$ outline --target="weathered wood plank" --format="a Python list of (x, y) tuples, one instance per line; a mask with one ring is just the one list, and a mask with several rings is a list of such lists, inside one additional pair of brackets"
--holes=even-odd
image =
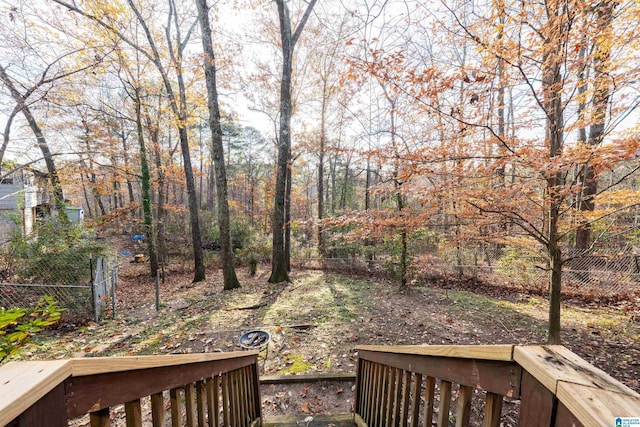
[(462, 358), (484, 360), (509, 361), (513, 361), (513, 345), (435, 345), (421, 346), (417, 345), (395, 346), (356, 346), (357, 350), (375, 351), (388, 353), (409, 354), (428, 356), (432, 356)]
[(394, 399), (395, 395), (396, 375), (397, 370), (394, 368), (389, 368), (387, 371), (387, 380), (386, 405), (386, 410), (385, 425), (388, 426), (392, 424), (392, 418), (394, 411)]
[(427, 377), (425, 387), (425, 401), (424, 412), (423, 427), (431, 427), (433, 423), (433, 412), (435, 393), (435, 387), (436, 379), (432, 377)]
[(164, 405), (164, 397), (162, 392), (151, 395), (151, 410), (153, 427), (164, 427), (165, 412)]
[(631, 389), (562, 346), (517, 346), (514, 351), (514, 359), (518, 363), (553, 393), (557, 393), (557, 385), (560, 381), (598, 387), (602, 389), (630, 395), (638, 394)]
[(592, 427), (610, 425), (616, 417), (640, 417), (640, 398), (637, 394), (631, 395), (616, 392), (609, 390), (604, 390), (579, 384), (561, 383), (558, 386), (558, 391), (557, 398), (586, 427)]
[(406, 426), (409, 418), (409, 410), (411, 387), (411, 373), (408, 371), (403, 371), (403, 378), (402, 382), (403, 386), (402, 397), (402, 408), (400, 418), (400, 425)]
[(422, 375), (416, 372), (413, 376), (412, 390), (411, 392), (412, 396), (411, 407), (411, 427), (417, 427), (419, 421), (420, 399), (421, 394), (422, 390)]
[(0, 425), (6, 425), (25, 411), (71, 375), (71, 364), (65, 360), (60, 361), (16, 362), (6, 363), (0, 370)]
[(140, 399), (136, 399), (125, 403), (126, 427), (142, 427), (142, 417), (141, 404)]
[(521, 399), (519, 415), (519, 427), (529, 427), (550, 426), (551, 425), (556, 400), (554, 394), (528, 372), (524, 372), (521, 387)]
[(59, 427), (67, 425), (67, 417), (64, 404), (64, 386), (61, 384), (52, 389), (17, 417), (17, 425), (29, 427)]
[(98, 411), (90, 413), (90, 427), (110, 427), (110, 408), (104, 408)]
[(384, 365), (398, 368), (438, 378), (455, 383), (481, 389), (498, 394), (511, 397), (518, 397), (522, 368), (513, 362), (441, 357), (437, 357), (426, 355), (392, 353), (388, 352), (375, 352), (362, 349), (359, 352), (359, 357)]
[(347, 382), (356, 380), (356, 373), (319, 373), (317, 374), (289, 375), (276, 375), (260, 376), (260, 385), (279, 384), (310, 383), (328, 381), (337, 382), (342, 381)]
[(172, 427), (182, 427), (182, 414), (180, 402), (181, 401), (180, 396), (180, 388), (174, 388), (170, 390), (171, 417)]
[(471, 402), (473, 394), (473, 388), (466, 386), (460, 386), (456, 416), (456, 427), (468, 427), (469, 425), (471, 410)]
[(396, 368), (396, 382), (395, 386), (394, 409), (394, 416), (393, 414), (394, 425), (401, 425), (400, 420), (400, 415), (402, 404), (403, 379), (403, 371)]
[(208, 379), (206, 384), (207, 392), (208, 421), (208, 427), (219, 427), (219, 389), (220, 385), (219, 383), (220, 377), (216, 376)]
[(195, 388), (193, 383), (189, 383), (184, 387), (185, 399), (185, 403), (187, 427), (196, 427), (195, 406), (196, 408), (194, 396)]
[(307, 415), (289, 416), (276, 416), (266, 417), (263, 421), (263, 427), (285, 427), (294, 426), (298, 427), (302, 426), (315, 427), (325, 427), (328, 425), (334, 425), (337, 427), (355, 426), (354, 415), (352, 414), (336, 414), (334, 415), (313, 415), (310, 417), (314, 419), (308, 423), (303, 420), (309, 416)]
[(191, 364), (194, 363), (213, 362), (234, 359), (250, 359), (246, 364), (257, 362), (258, 351), (237, 351), (239, 352), (215, 353), (198, 353), (178, 355), (125, 356), (121, 357), (101, 357), (69, 359), (68, 362), (71, 363), (72, 375), (79, 376), (145, 369), (150, 368), (166, 367)]
[(441, 381), (440, 386), (440, 401), (438, 417), (438, 427), (448, 427), (449, 423), (450, 408), (451, 398), (451, 393), (452, 383), (448, 381)]
[(499, 427), (500, 423), (503, 401), (503, 396), (491, 393), (486, 393), (486, 400), (484, 408), (483, 427)]
[(205, 409), (206, 401), (206, 394), (204, 381), (198, 381), (195, 386), (196, 396), (196, 401), (197, 423), (198, 427), (205, 427), (206, 417), (206, 407)]
[(251, 363), (251, 358), (232, 358), (179, 366), (169, 366), (92, 375), (68, 378), (65, 382), (67, 401), (67, 411), (70, 418), (82, 415), (106, 407), (114, 406), (123, 402), (136, 399), (141, 396), (148, 396), (164, 390), (182, 386), (186, 384), (204, 379), (221, 372), (225, 372), (236, 369)]
[(228, 373), (226, 373), (221, 375), (221, 386), (222, 394), (221, 392), (222, 400), (223, 424), (224, 426), (228, 426), (230, 421), (229, 395), (228, 390)]
[[(563, 426), (580, 427), (584, 427), (584, 425), (566, 406), (559, 402), (558, 406), (555, 419), (554, 426)], [(606, 420), (610, 422), (603, 424), (597, 424), (595, 423), (591, 425), (605, 426), (609, 425), (613, 426), (614, 424), (615, 417)]]

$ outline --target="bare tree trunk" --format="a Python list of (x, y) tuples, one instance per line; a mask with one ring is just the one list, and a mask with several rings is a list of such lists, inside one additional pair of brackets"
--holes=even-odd
[[(608, 70), (610, 59), (610, 51), (611, 23), (613, 19), (614, 10), (617, 5), (617, 1), (599, 2), (594, 12), (596, 16), (595, 21), (598, 25), (599, 29), (595, 44), (595, 51), (593, 55), (594, 86), (593, 103), (593, 121), (589, 129), (589, 135), (587, 143), (592, 146), (600, 145), (604, 136), (607, 107), (609, 103), (611, 79)], [(579, 208), (581, 212), (592, 212), (595, 208), (594, 198), (598, 190), (598, 178), (592, 166), (587, 163), (583, 167), (581, 178), (582, 190)], [(582, 221), (576, 232), (576, 249), (584, 252), (588, 249), (591, 242), (591, 224), (587, 221)]]
[[(549, 11), (548, 19), (549, 32), (553, 34), (546, 43), (542, 60), (542, 78), (543, 106), (546, 114), (545, 135), (545, 143), (548, 148), (549, 158), (555, 158), (562, 154), (564, 123), (563, 116), (562, 93), (560, 89), (562, 82), (561, 70), (563, 46), (561, 40), (563, 19), (562, 10), (558, 0), (548, 0), (547, 10)], [(546, 175), (546, 190), (548, 199), (547, 222), (546, 232), (547, 250), (551, 271), (549, 277), (550, 296), (548, 344), (561, 344), (561, 301), (562, 279), (562, 253), (560, 245), (559, 228), (560, 213), (563, 197), (560, 190), (564, 184), (564, 177), (561, 171), (554, 171)]]
[(216, 182), (219, 232), (221, 252), (221, 258), (224, 281), (224, 289), (228, 290), (241, 287), (235, 272), (234, 257), (230, 233), (230, 224), (229, 209), (227, 197), (227, 181), (222, 136), (222, 131), (220, 123), (220, 115), (216, 82), (215, 54), (212, 41), (210, 25), (208, 15), (209, 9), (205, 0), (196, 0), (198, 11), (198, 18), (202, 34), (202, 41), (205, 58), (205, 74), (208, 99), (209, 120), (216, 173)]
[(142, 199), (144, 222), (145, 237), (150, 263), (150, 273), (151, 277), (156, 277), (158, 269), (158, 258), (155, 245), (155, 239), (151, 198), (151, 182), (149, 167), (147, 159), (142, 120), (141, 107), (141, 102), (139, 88), (134, 88), (134, 97), (137, 135), (139, 147), (141, 172)]
[(280, 25), (281, 47), (283, 57), (280, 93), (280, 127), (279, 131), (276, 182), (273, 222), (272, 271), (268, 282), (277, 283), (289, 281), (288, 268), (290, 261), (287, 257), (286, 240), (286, 203), (287, 169), (290, 163), (291, 143), (291, 131), (290, 126), (292, 111), (292, 97), (291, 92), (292, 80), (292, 68), (294, 48), (317, 0), (310, 0), (303, 15), (294, 32), (292, 32), (289, 9), (285, 0), (276, 0)]
[[(284, 233), (284, 253), (287, 272), (291, 272), (291, 265), (290, 261), (291, 253), (291, 229), (290, 225), (291, 221), (291, 197), (292, 175), (292, 164), (290, 162), (287, 168), (286, 173), (285, 205), (285, 220), (284, 224), (285, 228)], [(291, 158), (291, 153), (289, 153), (289, 158)]]

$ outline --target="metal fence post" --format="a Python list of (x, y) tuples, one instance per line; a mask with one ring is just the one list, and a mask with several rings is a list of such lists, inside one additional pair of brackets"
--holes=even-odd
[(155, 292), (156, 302), (156, 311), (160, 311), (160, 269), (156, 270), (156, 282), (155, 280), (156, 286)]
[(116, 315), (116, 292), (117, 272), (116, 268), (114, 268), (111, 273), (112, 278), (111, 283), (111, 290), (112, 312), (112, 319), (115, 319)]

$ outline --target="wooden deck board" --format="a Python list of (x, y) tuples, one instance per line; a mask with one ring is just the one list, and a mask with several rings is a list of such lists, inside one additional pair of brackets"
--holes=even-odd
[(609, 425), (614, 425), (615, 418), (620, 417), (640, 417), (640, 395), (630, 395), (580, 384), (567, 383), (561, 382), (558, 386), (558, 392), (557, 397), (585, 427), (597, 427)]
[(71, 375), (71, 366), (67, 360), (54, 361), (12, 362), (5, 364), (0, 371), (0, 425), (6, 425)]
[(114, 357), (77, 358), (68, 360), (72, 363), (72, 376), (82, 376), (143, 369), (173, 366), (194, 363), (207, 362), (252, 356), (257, 357), (258, 351), (238, 351), (240, 352), (216, 353), (199, 353), (175, 355), (132, 356)]
[(590, 364), (564, 347), (560, 346), (517, 346), (514, 352), (514, 360), (553, 393), (557, 394), (558, 383), (563, 382), (594, 386), (619, 393), (632, 395), (637, 394), (633, 390), (594, 366)]
[(293, 375), (278, 375), (260, 376), (260, 384), (282, 384), (305, 383), (310, 383), (326, 381), (343, 382), (355, 381), (356, 377), (356, 373), (314, 373), (316, 374)]
[[(322, 415), (304, 415), (282, 416), (277, 416), (265, 417), (263, 424), (263, 427), (298, 427), (302, 426), (315, 427), (325, 427), (328, 425), (333, 425), (336, 427), (352, 427), (356, 425), (354, 421), (354, 415), (350, 413), (348, 414)], [(304, 420), (309, 418), (309, 417), (313, 419), (308, 423)]]
[(415, 345), (391, 346), (376, 346), (369, 345), (356, 347), (357, 350), (364, 350), (381, 352), (433, 356), (486, 360), (505, 361), (513, 361), (513, 345), (431, 345), (427, 346)]

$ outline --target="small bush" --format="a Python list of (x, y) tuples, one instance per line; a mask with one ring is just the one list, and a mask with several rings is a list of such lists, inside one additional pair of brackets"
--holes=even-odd
[(103, 243), (92, 238), (90, 232), (81, 225), (63, 224), (54, 219), (48, 219), (39, 224), (36, 237), (27, 238), (17, 235), (12, 238), (9, 257), (13, 266), (14, 280), (23, 283), (39, 283), (57, 285), (83, 285), (89, 283), (91, 276), (91, 259), (106, 255), (108, 251)]
[(20, 308), (4, 309), (0, 309), (0, 363), (4, 362), (8, 358), (20, 352), (21, 349), (28, 345), (33, 336), (41, 331), (46, 327), (57, 323), (60, 319), (63, 309), (59, 307), (52, 297), (45, 296), (41, 298), (35, 307), (31, 309)]

